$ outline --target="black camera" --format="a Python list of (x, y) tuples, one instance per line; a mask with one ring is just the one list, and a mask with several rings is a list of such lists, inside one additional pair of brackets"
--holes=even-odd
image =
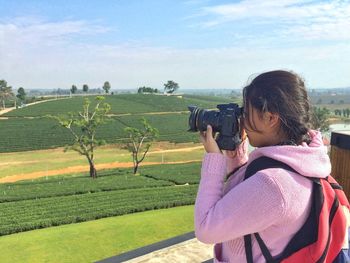
[(207, 125), (211, 125), (214, 133), (219, 133), (217, 137), (216, 136), (216, 141), (220, 149), (225, 150), (235, 150), (236, 146), (240, 144), (242, 140), (241, 135), (241, 131), (240, 118), (242, 115), (242, 110), (244, 109), (237, 104), (233, 103), (227, 104), (220, 104), (216, 106), (220, 111), (214, 110), (202, 109), (195, 106), (187, 106), (190, 111), (189, 122), (189, 132), (206, 131), (207, 129)]

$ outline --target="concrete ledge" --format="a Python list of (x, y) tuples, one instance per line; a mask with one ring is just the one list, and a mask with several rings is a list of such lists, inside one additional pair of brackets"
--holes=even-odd
[(183, 235), (172, 238), (165, 240), (143, 247), (115, 256), (96, 262), (99, 263), (113, 263), (122, 262), (140, 257), (158, 250), (169, 247), (182, 242), (195, 238), (195, 236), (194, 232), (190, 232)]

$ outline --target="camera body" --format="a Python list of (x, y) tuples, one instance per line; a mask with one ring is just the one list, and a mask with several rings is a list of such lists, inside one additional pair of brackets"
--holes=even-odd
[(211, 125), (213, 129), (213, 133), (218, 133), (218, 136), (216, 137), (216, 141), (220, 149), (225, 150), (235, 150), (236, 146), (240, 144), (242, 140), (241, 135), (241, 131), (240, 118), (242, 115), (242, 107), (239, 107), (239, 105), (234, 103), (227, 104), (221, 104), (217, 105), (218, 110), (211, 110), (198, 108), (197, 106), (187, 106), (190, 111), (189, 122), (189, 130), (187, 131), (193, 132), (202, 131), (206, 131), (207, 125)]

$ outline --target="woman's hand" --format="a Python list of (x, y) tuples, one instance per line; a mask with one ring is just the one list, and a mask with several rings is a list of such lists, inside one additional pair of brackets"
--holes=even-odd
[(213, 135), (212, 128), (209, 124), (207, 127), (207, 131), (201, 132), (200, 131), (200, 136), (201, 142), (202, 142), (207, 153), (222, 153), (218, 146), (216, 141), (215, 140)]
[(237, 155), (237, 150), (232, 150), (234, 151), (228, 150), (224, 150), (222, 151), (225, 156), (229, 158), (234, 159)]
[(242, 154), (246, 154), (247, 150), (247, 140), (246, 142), (247, 135), (244, 129), (240, 130), (242, 131), (241, 135), (242, 141), (240, 145), (237, 145), (236, 149), (232, 151), (228, 150), (224, 150), (222, 151), (224, 155), (228, 158), (229, 158), (233, 159), (237, 157), (238, 150), (239, 148), (243, 149), (244, 153)]

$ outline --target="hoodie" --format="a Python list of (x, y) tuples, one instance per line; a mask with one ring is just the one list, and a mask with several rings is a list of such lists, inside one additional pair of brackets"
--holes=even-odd
[[(247, 152), (247, 142), (241, 144), (235, 159), (230, 159), (219, 153), (206, 153), (203, 159), (201, 171), (201, 177), (195, 205), (195, 231), (197, 239), (205, 243), (214, 244), (214, 262), (246, 262), (246, 258), (243, 235), (258, 232), (266, 244), (273, 256), (279, 255), (294, 235), (305, 222), (309, 213), (311, 204), (312, 182), (306, 177), (321, 178), (327, 177), (331, 171), (331, 166), (326, 147), (324, 146), (320, 132), (316, 131), (309, 131), (311, 142), (296, 146), (287, 145), (263, 147), (253, 150), (248, 157)], [(259, 171), (247, 180), (243, 180), (247, 164), (262, 156), (266, 156), (288, 164), (300, 174), (295, 173), (279, 168), (271, 168)], [(254, 262), (265, 262), (256, 240), (252, 237), (252, 245)], [(244, 163), (245, 164), (225, 182), (226, 173), (231, 171)]]

